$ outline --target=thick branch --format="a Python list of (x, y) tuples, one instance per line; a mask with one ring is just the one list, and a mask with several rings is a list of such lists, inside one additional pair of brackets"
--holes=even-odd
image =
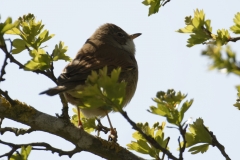
[[(89, 134), (83, 130), (76, 127), (71, 123), (67, 123), (63, 120), (49, 115), (41, 112), (35, 109), (34, 108), (16, 100), (15, 101), (16, 105), (12, 106), (8, 103), (7, 103), (5, 98), (0, 97), (0, 117), (8, 118), (13, 120), (24, 124), (29, 126), (33, 129), (37, 131), (44, 131), (60, 137), (74, 144), (78, 148), (85, 151), (90, 152), (97, 155), (107, 159), (122, 160), (122, 159), (129, 160), (137, 160), (142, 159), (122, 147), (102, 139), (101, 139)], [(29, 118), (23, 118), (27, 116)]]

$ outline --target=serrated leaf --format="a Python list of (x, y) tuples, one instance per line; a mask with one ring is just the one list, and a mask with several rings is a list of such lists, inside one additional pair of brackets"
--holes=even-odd
[(191, 147), (188, 151), (192, 153), (190, 154), (196, 154), (200, 152), (203, 153), (207, 151), (209, 147), (209, 144), (202, 144), (204, 145), (194, 146), (196, 147)]
[(235, 18), (233, 20), (235, 24), (231, 27), (229, 28), (236, 34), (240, 34), (240, 12), (238, 12), (235, 16)]
[(179, 109), (178, 107), (181, 102), (185, 97), (186, 99), (186, 95), (181, 93), (181, 92), (176, 93), (173, 89), (171, 89), (166, 92), (162, 91), (159, 91), (156, 96), (157, 97), (152, 100), (155, 101), (157, 103), (157, 107), (153, 106), (151, 106), (149, 112), (160, 116), (166, 117), (167, 121), (172, 124), (179, 126), (183, 120), (184, 114), (190, 107), (193, 102), (193, 100), (187, 101), (184, 103), (180, 109), (180, 111), (177, 109)]
[(203, 11), (204, 10), (200, 10), (196, 9), (194, 12), (194, 17), (189, 16), (185, 17), (185, 22), (186, 26), (183, 28), (177, 30), (177, 32), (182, 33), (190, 33), (190, 37), (187, 41), (187, 47), (191, 47), (197, 44), (201, 44), (209, 40), (214, 38), (216, 36), (213, 34), (211, 34), (212, 29), (211, 25), (210, 27), (211, 21), (209, 20), (205, 20), (205, 15)]
[(189, 125), (189, 131), (191, 132), (187, 132), (185, 136), (187, 142), (186, 145), (187, 148), (197, 144), (200, 143), (210, 144), (211, 146), (212, 142), (212, 139), (207, 130), (204, 128), (203, 121), (201, 118), (198, 118), (196, 121)]
[(55, 48), (52, 53), (53, 59), (53, 61), (61, 60), (70, 61), (71, 59), (70, 57), (65, 54), (68, 48), (67, 46), (64, 46), (64, 42), (60, 41), (59, 44), (60, 45), (55, 45)]
[(180, 121), (181, 123), (184, 117), (184, 114), (191, 106), (193, 102), (193, 99), (192, 99), (189, 101), (184, 102), (180, 110), (179, 122)]
[(220, 29), (218, 30), (217, 31), (216, 43), (222, 45), (227, 44), (230, 37), (230, 35), (228, 31), (229, 30), (222, 29), (221, 31)]
[(149, 11), (148, 16), (149, 16), (158, 12), (160, 7), (161, 7), (160, 2), (162, 0), (144, 0), (142, 3), (147, 6), (151, 6), (149, 7)]
[(112, 111), (122, 111), (122, 108), (124, 104), (126, 82), (122, 81), (123, 82), (117, 82), (119, 81), (115, 78), (118, 78), (121, 71), (120, 69), (115, 69), (111, 72), (111, 76), (108, 75), (109, 71), (108, 72), (107, 67), (102, 68), (104, 69), (99, 70), (98, 75), (94, 70), (91, 75), (89, 75), (85, 86), (82, 90), (76, 91), (69, 91), (69, 92), (73, 97), (80, 98), (82, 103), (78, 105), (81, 108), (88, 109), (101, 107), (101, 109)]
[[(147, 154), (154, 158), (159, 158), (160, 150), (156, 149), (151, 145), (147, 141), (140, 133), (136, 131), (136, 132), (133, 133), (133, 138), (137, 141), (133, 141), (129, 144), (127, 144), (128, 148), (128, 149), (137, 151), (138, 152), (143, 154)], [(165, 145), (167, 144), (169, 140), (168, 138), (164, 140), (164, 134), (163, 130), (165, 126), (166, 123), (164, 121), (160, 126), (158, 122), (154, 124), (153, 127), (149, 127), (148, 123), (143, 124), (141, 123), (137, 123), (137, 126), (146, 134), (152, 137), (162, 146), (167, 149), (169, 148)]]
[(52, 59), (48, 54), (47, 55), (43, 49), (37, 49), (39, 50), (34, 50), (30, 51), (30, 55), (34, 58), (33, 59), (29, 61), (24, 65), (25, 67), (24, 69), (28, 71), (31, 71), (39, 69), (40, 70), (44, 70), (49, 69), (51, 65), (50, 66)]

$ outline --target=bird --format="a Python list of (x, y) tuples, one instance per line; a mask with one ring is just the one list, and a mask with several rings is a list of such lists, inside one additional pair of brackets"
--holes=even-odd
[(80, 119), (80, 113), (81, 111), (86, 118), (95, 118), (93, 117), (101, 118), (107, 116), (110, 126), (111, 132), (114, 132), (108, 113), (113, 110), (107, 110), (102, 106), (91, 108), (80, 108), (78, 107), (81, 102), (81, 99), (74, 97), (72, 93), (84, 90), (85, 82), (92, 71), (97, 71), (102, 68), (107, 66), (109, 76), (113, 69), (118, 69), (116, 68), (121, 67), (121, 72), (119, 78), (119, 82), (123, 81), (127, 82), (126, 88), (125, 99), (123, 103), (124, 108), (131, 100), (135, 92), (137, 87), (138, 77), (138, 65), (135, 56), (135, 45), (133, 41), (136, 38), (141, 35), (141, 33), (129, 34), (122, 29), (116, 25), (111, 23), (106, 23), (99, 27), (93, 34), (84, 44), (77, 54), (75, 58), (65, 67), (60, 75), (57, 80), (58, 84), (57, 86), (49, 89), (40, 93), (41, 94), (46, 94), (52, 96), (63, 93), (67, 101), (73, 105), (77, 106), (78, 114), (78, 126), (82, 126), (82, 123)]

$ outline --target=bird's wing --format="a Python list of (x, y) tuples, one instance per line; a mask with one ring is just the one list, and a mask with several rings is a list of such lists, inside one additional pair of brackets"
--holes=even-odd
[[(87, 79), (88, 75), (90, 75), (92, 70), (94, 70), (99, 71), (97, 70), (104, 68), (102, 67), (108, 66), (108, 73), (110, 74), (112, 70), (118, 67), (121, 67), (121, 72), (126, 72), (133, 69), (137, 69), (137, 63), (133, 54), (129, 53), (126, 51), (120, 48), (115, 47), (107, 44), (101, 45), (97, 48), (93, 44), (89, 44), (87, 45), (92, 45), (92, 48), (88, 46), (89, 47), (83, 47), (79, 52), (75, 59), (70, 63), (66, 66), (63, 72), (59, 77), (58, 79), (59, 85), (64, 86), (70, 89), (71, 89), (78, 85), (84, 84), (86, 79)], [(85, 48), (90, 48), (90, 50), (86, 50)]]

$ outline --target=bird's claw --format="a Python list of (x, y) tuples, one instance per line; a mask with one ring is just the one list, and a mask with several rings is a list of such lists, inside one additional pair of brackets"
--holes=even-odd
[(108, 141), (115, 142), (116, 144), (118, 136), (117, 133), (116, 128), (113, 129), (110, 129), (110, 134), (108, 138)]

